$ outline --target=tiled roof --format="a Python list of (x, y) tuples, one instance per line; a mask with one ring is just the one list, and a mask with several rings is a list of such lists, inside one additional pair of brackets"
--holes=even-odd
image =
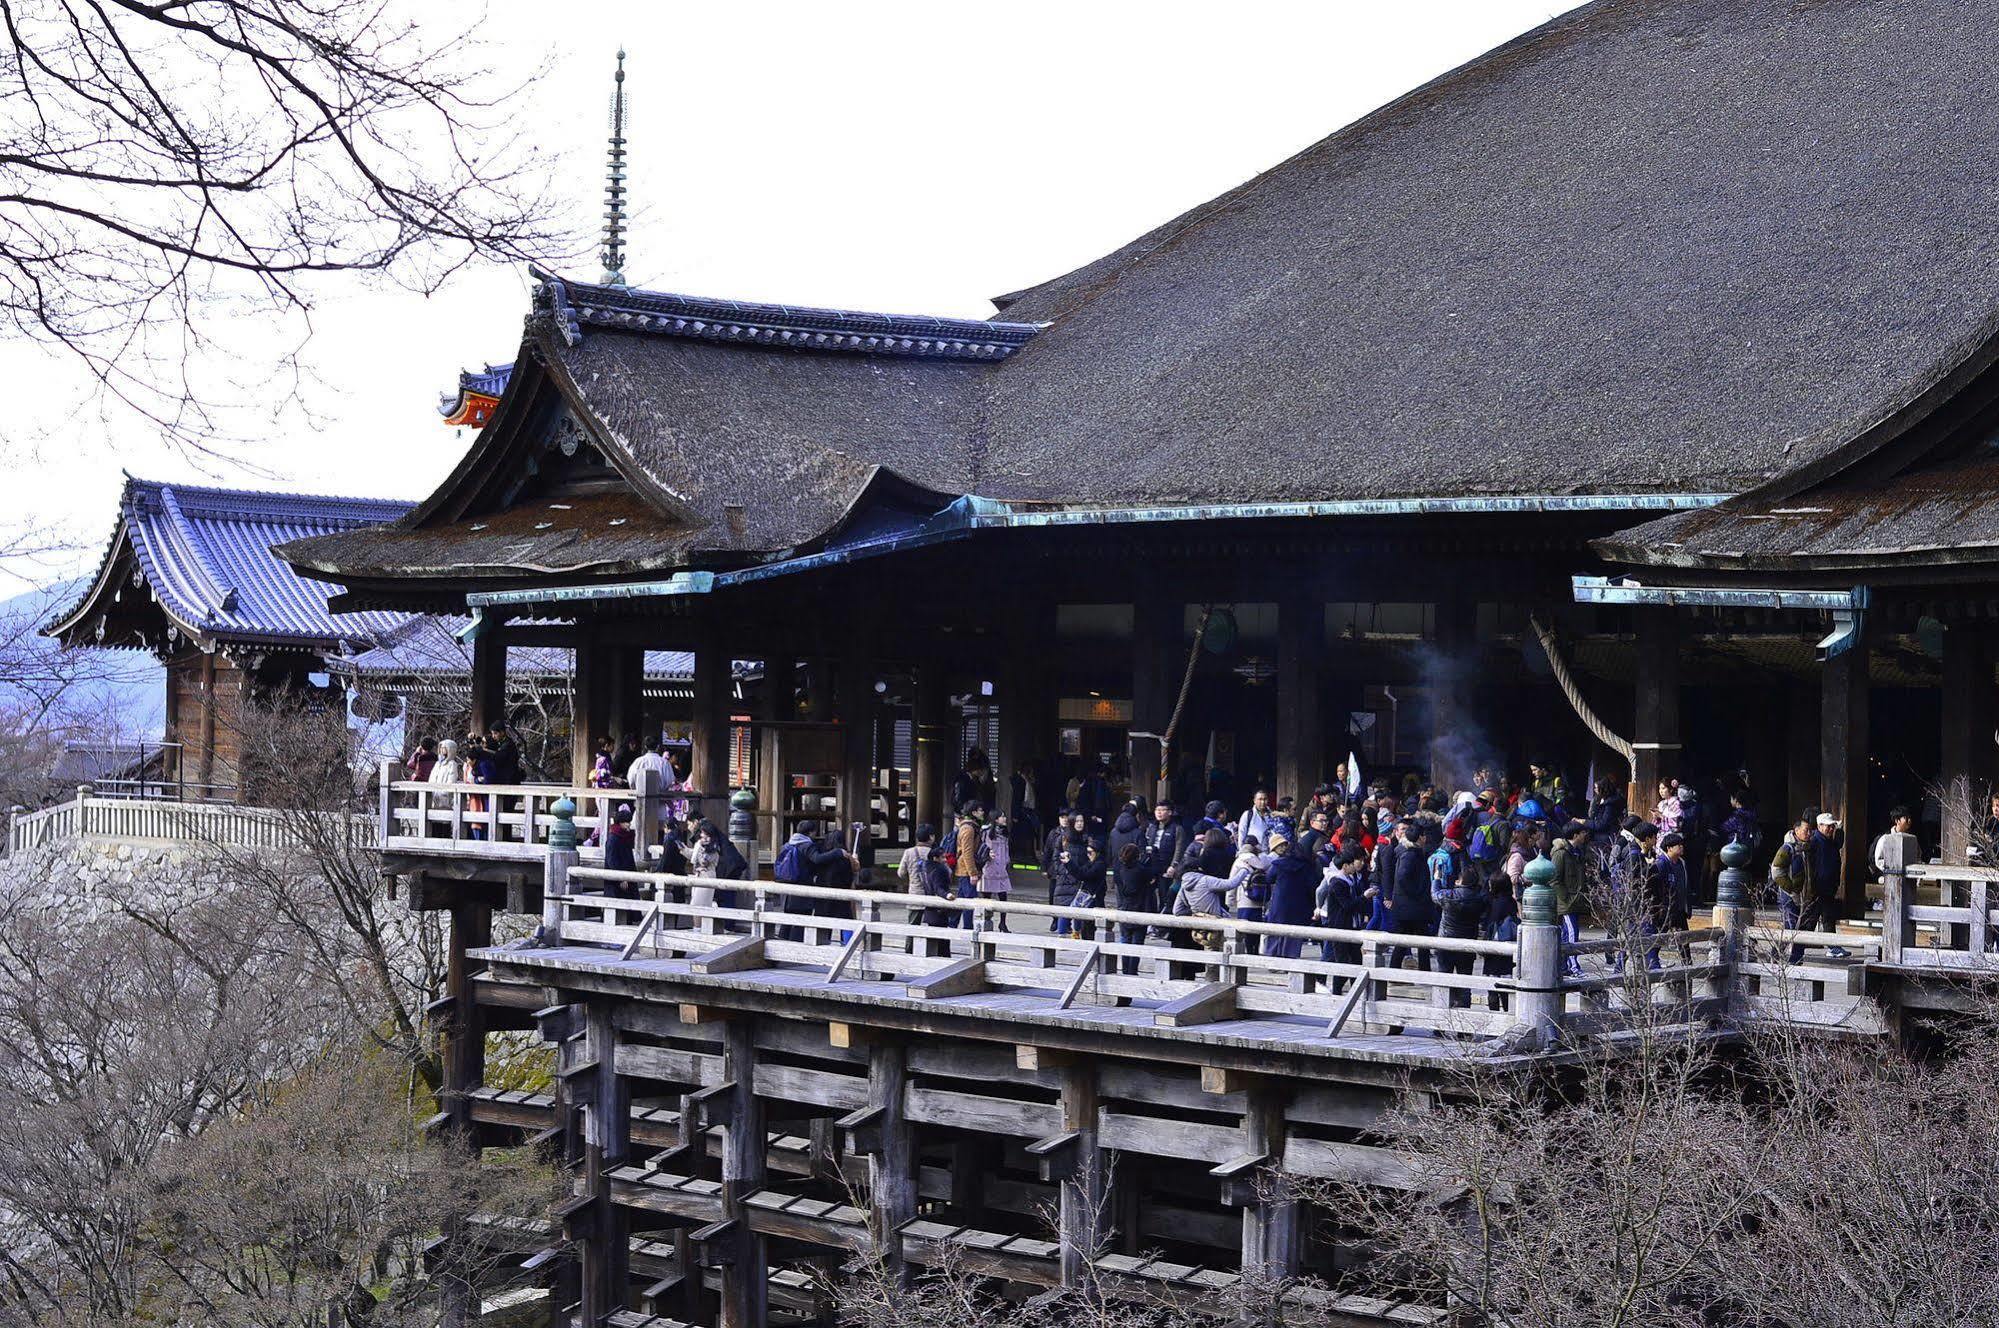
[(465, 410), (468, 397), (482, 397), (496, 400), (504, 394), (514, 368), (513, 361), (487, 365), (483, 371), (460, 371), (456, 393), (441, 396), (439, 410), (440, 415), (449, 421)]
[(121, 500), (119, 525), (85, 596), (48, 626), (51, 635), (69, 631), (111, 587), (107, 582), (127, 547), (164, 613), (185, 633), (197, 639), (319, 649), (345, 642), (370, 642), (400, 625), (408, 614), (381, 612), (333, 615), (326, 604), (336, 587), (303, 577), (271, 551), (279, 543), (394, 521), (413, 506), (401, 501), (299, 495), (174, 485), (128, 478)]

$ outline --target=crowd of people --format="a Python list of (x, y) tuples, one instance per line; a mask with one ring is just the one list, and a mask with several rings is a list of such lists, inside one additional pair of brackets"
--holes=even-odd
[[(889, 889), (956, 900), (1007, 900), (1021, 868), (1038, 870), (1055, 905), (1451, 938), (1514, 939), (1526, 866), (1541, 857), (1552, 862), (1555, 908), (1566, 940), (1576, 943), (1591, 920), (1615, 927), (1623, 915), (1643, 934), (1682, 929), (1711, 894), (1723, 844), (1747, 844), (1786, 927), (1835, 932), (1840, 924), (1846, 831), (1832, 814), (1808, 807), (1768, 846), (1746, 772), (1703, 792), (1677, 779), (1662, 780), (1650, 808), (1633, 811), (1618, 781), (1605, 779), (1579, 794), (1553, 766), (1536, 762), (1519, 781), (1483, 768), (1456, 794), (1414, 777), (1364, 786), (1346, 764), (1302, 799), (1259, 787), (1239, 809), (1214, 796), (1197, 806), (1131, 795), (1099, 767), (1080, 767), (1054, 797), (1026, 765), (1008, 781), (1005, 810), (989, 761), (974, 748), (949, 786), (950, 821), (919, 826), (889, 879), (877, 873), (875, 840), (869, 826), (802, 821), (777, 850), (772, 875), (781, 884)], [(657, 740), (600, 745), (591, 782), (599, 788), (637, 787), (648, 770), (656, 776), (660, 871), (729, 880), (748, 877), (750, 866), (711, 819), (691, 811), (669, 751)], [(501, 724), (460, 741), (424, 739), (406, 762), (410, 778), (436, 783), (517, 784), (522, 778), (520, 751)], [(595, 836), (612, 868), (636, 868), (631, 803), (621, 803)], [(1472, 956), (1413, 944), (1389, 949), (1391, 968), (1417, 953), (1443, 971), (1468, 971)], [(845, 901), (800, 897), (789, 911), (844, 916)], [(1300, 958), (1304, 938), (1272, 935), (1262, 941), (1268, 955)], [(969, 910), (942, 907), (924, 912), (932, 926), (971, 926)], [(1895, 807), (1886, 833), (1909, 836), (1906, 855), (1916, 855), (1909, 809)], [(1328, 940), (1323, 958), (1357, 963), (1357, 942)], [(1090, 937), (1095, 924), (1062, 916), (1053, 929)], [(1118, 923), (1116, 940), (1143, 944), (1145, 925)], [(1987, 838), (1999, 843), (1999, 797)], [(1220, 945), (1220, 934), (1195, 928), (1201, 943)], [(1124, 955), (1123, 971), (1136, 972), (1137, 958)]]
[[(1047, 830), (1027, 833), (1054, 904), (1451, 938), (1514, 939), (1526, 866), (1539, 857), (1552, 861), (1556, 911), (1566, 940), (1576, 943), (1590, 922), (1652, 934), (1687, 927), (1696, 908), (1711, 900), (1724, 844), (1747, 845), (1787, 926), (1815, 932), (1838, 929), (1846, 831), (1832, 814), (1809, 808), (1769, 847), (1746, 773), (1718, 783), (1709, 797), (1689, 782), (1665, 779), (1643, 813), (1630, 810), (1621, 783), (1605, 779), (1579, 794), (1553, 766), (1535, 762), (1520, 781), (1480, 769), (1467, 790), (1452, 794), (1412, 776), (1395, 789), (1381, 782), (1364, 788), (1345, 766), (1302, 799), (1259, 787), (1240, 809), (1212, 797), (1197, 807), (1128, 796), (1111, 811), (1102, 772), (1084, 771), (1071, 780)], [(960, 898), (1005, 898), (1011, 893), (1022, 820), (1041, 811), (1022, 795), (1037, 786), (1030, 769), (1014, 774), (1012, 817), (991, 805), (995, 784), (982, 753), (973, 752), (952, 785), (953, 823), (946, 833), (925, 824), (897, 867), (903, 889)], [(1469, 971), (1472, 956), (1411, 945), (1389, 950), (1390, 967), (1420, 953), (1441, 970)], [(1298, 958), (1305, 939), (1272, 935), (1262, 941), (1265, 954)], [(1357, 963), (1360, 948), (1352, 941), (1328, 941), (1324, 958)], [(1887, 832), (1913, 835), (1911, 813), (1897, 806)], [(1120, 923), (1118, 941), (1140, 943), (1146, 927)], [(1091, 924), (1062, 918), (1053, 927), (1088, 933)], [(1205, 943), (1220, 944), (1219, 934), (1195, 932)], [(1136, 972), (1137, 958), (1124, 956), (1123, 971)]]

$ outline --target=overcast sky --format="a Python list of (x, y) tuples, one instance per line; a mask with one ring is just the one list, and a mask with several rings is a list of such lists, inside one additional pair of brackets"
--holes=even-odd
[[(989, 316), (990, 298), (1069, 270), (1246, 179), (1380, 104), (1571, 7), (1556, 0), (1323, 0), (1319, 3), (874, 3), (635, 3), (630, 0), (492, 0), (481, 29), (495, 65), (551, 63), (519, 108), (519, 131), (561, 156), (562, 178), (587, 202), (601, 196), (605, 113), (615, 50), (625, 44), (632, 105), (630, 176), (635, 214), (625, 272), (631, 284), (688, 293), (902, 312)], [(461, 367), (512, 359), (528, 302), (526, 273), (487, 267), (462, 275), (436, 297), (363, 290), (322, 301), (306, 357), (326, 385), (311, 392), (318, 425), (287, 419), (234, 467), (180, 457), (130, 421), (83, 412), (57, 365), (26, 374), (9, 352), (10, 409), (32, 459), (0, 497), (0, 524), (50, 525), (76, 541), (76, 550), (43, 573), (89, 568), (112, 527), (121, 469), (148, 478), (415, 499), (430, 492), (471, 440), (440, 424), (435, 407)]]

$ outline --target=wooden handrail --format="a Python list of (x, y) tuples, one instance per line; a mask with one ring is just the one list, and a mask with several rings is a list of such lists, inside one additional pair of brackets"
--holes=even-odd
[(916, 909), (944, 909), (1075, 920), (1099, 924), (1141, 925), (1342, 943), (1367, 943), (1512, 958), (1517, 947), (1507, 942), (1281, 924), (1197, 914), (1167, 914), (1045, 904), (981, 897), (951, 897), (761, 881), (731, 880), (578, 866), (570, 869), (569, 878), (620, 881), (657, 887), (753, 890), (765, 895), (828, 899)]

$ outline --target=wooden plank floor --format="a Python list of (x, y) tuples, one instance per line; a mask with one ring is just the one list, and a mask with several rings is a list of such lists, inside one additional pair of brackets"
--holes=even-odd
[[(1378, 1062), (1435, 1064), (1475, 1055), (1476, 1042), (1415, 1032), (1399, 1035), (1342, 1032), (1336, 1039), (1324, 1037), (1324, 1021), (1272, 1015), (1240, 1017), (1180, 1028), (1159, 1027), (1154, 1021), (1156, 1003), (1140, 1001), (1128, 1007), (1078, 1004), (1059, 1009), (1062, 992), (1051, 989), (1003, 989), (919, 1000), (905, 997), (903, 982), (851, 978), (829, 983), (822, 968), (779, 965), (716, 976), (695, 973), (687, 957), (637, 957), (622, 961), (615, 951), (596, 946), (572, 945), (537, 949), (494, 947), (470, 952), (470, 957), (491, 964), (497, 974), (525, 981), (543, 981), (550, 970), (606, 975), (629, 981), (670, 981), (677, 985), (748, 989), (805, 996), (864, 1006), (882, 1006), (1022, 1025), (1021, 1040), (1031, 1041), (1030, 1025), (1052, 1025), (1109, 1032), (1137, 1039), (1166, 1039)], [(1509, 1058), (1480, 1056), (1491, 1063)]]

